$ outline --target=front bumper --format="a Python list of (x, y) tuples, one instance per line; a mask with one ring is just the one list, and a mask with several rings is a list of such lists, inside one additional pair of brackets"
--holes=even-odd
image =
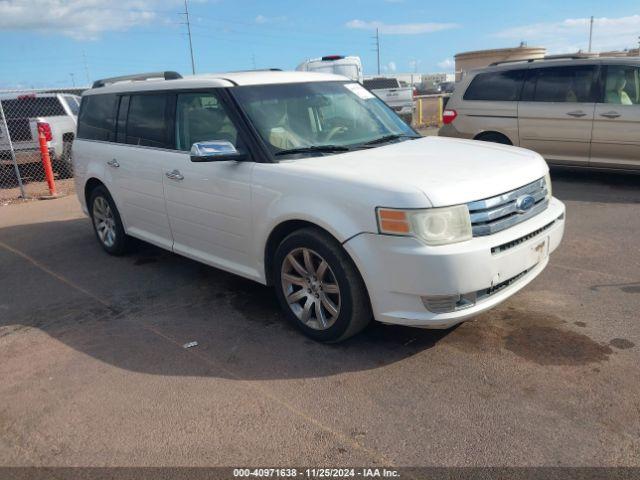
[[(349, 240), (344, 245), (361, 272), (369, 293), (375, 318), (380, 322), (430, 328), (447, 328), (485, 311), (500, 303), (532, 281), (547, 265), (549, 256), (559, 245), (564, 234), (565, 206), (553, 197), (547, 209), (529, 220), (490, 236), (477, 237), (465, 242), (431, 248), (414, 238), (364, 233)], [(428, 309), (422, 299), (473, 294), (473, 305), (439, 314)]]

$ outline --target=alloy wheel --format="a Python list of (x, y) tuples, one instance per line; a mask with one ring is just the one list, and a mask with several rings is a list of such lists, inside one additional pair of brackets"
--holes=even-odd
[(116, 238), (116, 221), (112, 210), (107, 200), (101, 196), (97, 196), (94, 201), (92, 212), (93, 220), (96, 231), (100, 240), (105, 246), (110, 248), (115, 244)]
[(281, 282), (284, 295), (291, 310), (301, 322), (307, 326), (316, 330), (326, 330), (334, 324), (340, 313), (341, 296), (336, 277), (326, 260), (313, 250), (303, 247), (294, 249), (287, 255), (282, 263), (281, 272)]

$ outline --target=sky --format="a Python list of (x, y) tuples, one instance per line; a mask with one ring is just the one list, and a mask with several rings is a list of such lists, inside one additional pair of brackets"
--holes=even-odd
[[(366, 75), (377, 73), (374, 31), (379, 30), (382, 73), (411, 73), (454, 72), (454, 54), (464, 51), (517, 46), (522, 40), (530, 46), (544, 46), (551, 53), (565, 53), (588, 48), (589, 16), (595, 16), (593, 50), (598, 51), (637, 47), (640, 34), (640, 0), (595, 1), (589, 0), (487, 0), (481, 1), (365, 0), (189, 0), (193, 47), (197, 73), (266, 68), (293, 69), (305, 59), (332, 54), (361, 56)], [(185, 75), (192, 73), (183, 0), (0, 0), (0, 88), (31, 88), (83, 86), (98, 78), (150, 71), (175, 70)]]

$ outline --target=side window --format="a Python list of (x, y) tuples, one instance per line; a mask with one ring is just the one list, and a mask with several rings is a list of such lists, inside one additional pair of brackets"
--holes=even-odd
[(127, 117), (129, 109), (130, 97), (129, 95), (124, 95), (120, 97), (116, 129), (116, 143), (126, 143), (126, 125)]
[(163, 93), (158, 94), (151, 94), (131, 95), (129, 103), (129, 110), (126, 131), (126, 143), (134, 145), (155, 147), (160, 148), (170, 148), (167, 139), (167, 127), (168, 125), (166, 117), (167, 103), (167, 95)]
[(595, 92), (594, 86), (595, 66), (590, 66), (554, 67), (531, 69), (528, 74), (523, 94), (523, 101), (568, 103), (594, 102)]
[(186, 93), (177, 95), (176, 116), (176, 149), (184, 151), (189, 151), (194, 143), (202, 141), (219, 140), (226, 140), (230, 142), (237, 148), (241, 148), (237, 130), (215, 92), (203, 92), (201, 93)]
[(69, 109), (73, 115), (77, 116), (79, 112), (79, 104), (76, 97), (72, 96), (64, 96), (64, 98), (66, 102)]
[(604, 86), (604, 103), (626, 105), (636, 105), (640, 104), (640, 66), (611, 65), (606, 67), (606, 72)]
[(471, 82), (464, 95), (464, 100), (504, 101), (518, 101), (524, 78), (525, 70), (508, 70), (506, 71), (482, 73), (475, 76)]
[(77, 137), (92, 140), (113, 141), (115, 137), (114, 133), (115, 129), (116, 96), (112, 94), (104, 95), (91, 95), (82, 97), (80, 112), (78, 120)]

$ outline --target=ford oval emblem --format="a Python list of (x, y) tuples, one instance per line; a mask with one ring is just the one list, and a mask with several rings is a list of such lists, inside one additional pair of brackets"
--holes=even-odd
[(517, 199), (515, 204), (516, 208), (519, 213), (524, 213), (528, 211), (535, 206), (535, 198), (530, 195), (523, 195)]

